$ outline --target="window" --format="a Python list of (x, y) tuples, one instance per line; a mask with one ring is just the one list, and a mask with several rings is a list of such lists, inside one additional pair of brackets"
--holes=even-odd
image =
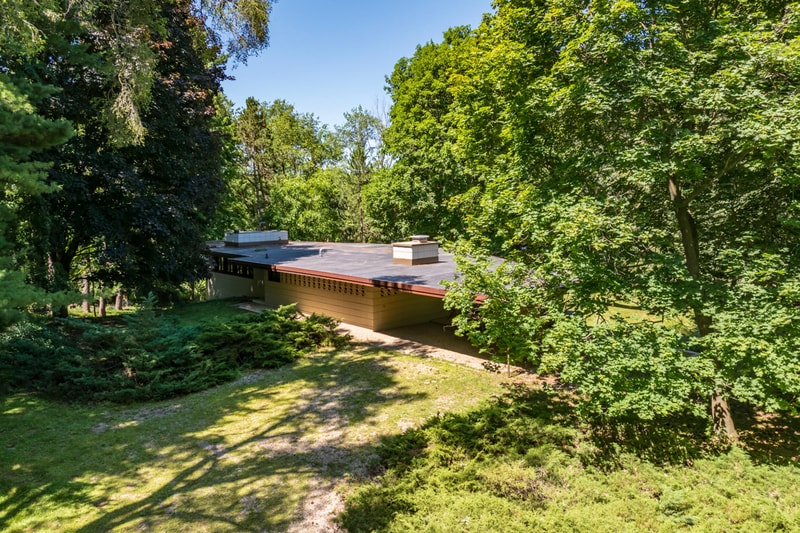
[(254, 270), (252, 266), (240, 264), (232, 261), (228, 258), (220, 256), (215, 256), (214, 261), (215, 259), (213, 271), (216, 272), (252, 279), (254, 278)]

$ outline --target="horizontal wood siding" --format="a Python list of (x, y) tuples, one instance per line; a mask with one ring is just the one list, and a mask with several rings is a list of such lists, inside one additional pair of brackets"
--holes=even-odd
[(217, 272), (213, 272), (207, 283), (207, 295), (209, 300), (236, 297), (246, 297), (258, 299), (262, 299), (264, 292), (264, 271), (261, 269), (254, 269), (254, 279)]
[(262, 271), (256, 274), (263, 285), (263, 299), (266, 305), (273, 307), (295, 303), (300, 311), (307, 314), (316, 313), (326, 315), (346, 323), (375, 330), (382, 330), (449, 317), (449, 312), (445, 310), (440, 298), (404, 293), (393, 289), (364, 286), (341, 281), (328, 280), (297, 274), (280, 273), (280, 281), (268, 281)]
[(376, 296), (374, 300), (374, 330), (383, 330), (407, 325), (423, 323), (436, 319), (444, 318), (449, 316), (449, 312), (444, 309), (442, 300), (438, 298), (399, 292), (392, 289), (376, 289)]
[(341, 281), (325, 280), (309, 276), (281, 273), (279, 282), (267, 281), (265, 285), (265, 303), (272, 307), (296, 303), (300, 311), (307, 314), (314, 313), (323, 314), (346, 323), (373, 329), (373, 302), (375, 289)]

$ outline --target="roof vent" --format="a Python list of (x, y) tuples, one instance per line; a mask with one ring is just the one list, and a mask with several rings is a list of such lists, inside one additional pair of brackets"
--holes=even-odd
[(393, 243), (393, 263), (408, 265), (416, 265), (438, 263), (438, 251), (439, 247), (437, 242), (428, 240), (429, 235), (413, 235), (410, 241)]

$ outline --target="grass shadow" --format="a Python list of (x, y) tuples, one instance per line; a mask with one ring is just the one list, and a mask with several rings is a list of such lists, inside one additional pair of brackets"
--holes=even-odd
[[(732, 445), (727, 439), (712, 434), (710, 417), (683, 415), (684, 416), (657, 417), (651, 420), (630, 420), (594, 421), (591, 426), (591, 441), (597, 451), (594, 459), (596, 467), (613, 468), (618, 467), (620, 454), (630, 454), (656, 465), (690, 465), (699, 458), (717, 456), (730, 450)], [(747, 452), (753, 463), (779, 466), (796, 465), (800, 455), (800, 417), (786, 413), (764, 413), (752, 407), (732, 401), (731, 404), (739, 437), (737, 446)]]
[[(7, 396), (1, 406), (0, 461), (12, 473), (0, 482), (0, 492), (6, 493), (0, 518), (0, 530), (14, 529), (14, 524), (30, 523), (46, 530), (56, 520), (43, 514), (39, 523), (34, 516), (37, 508), (57, 510), (63, 505), (97, 515), (93, 508), (103, 512), (75, 530), (88, 532), (145, 528), (160, 529), (179, 521), (182, 529), (254, 529), (285, 530), (305, 505), (303, 497), (313, 480), (339, 481), (354, 468), (362, 468), (373, 455), (375, 442), (367, 438), (353, 440), (347, 428), (373, 419), (386, 405), (411, 403), (424, 399), (426, 394), (410, 390), (398, 382), (388, 354), (365, 353), (345, 355), (330, 349), (281, 369), (254, 373), (237, 382), (175, 400), (127, 408), (79, 407), (49, 403), (26, 395)], [(225, 497), (226, 505), (220, 506), (219, 491), (235, 490), (239, 497)], [(256, 427), (237, 425), (248, 420)]]
[(797, 465), (800, 460), (800, 417), (789, 413), (764, 413), (745, 405), (737, 404), (732, 404), (735, 422), (739, 432), (741, 445), (748, 453), (753, 461), (759, 464), (782, 465)]
[[(465, 516), (475, 518), (508, 513), (508, 531), (537, 530), (531, 524), (535, 513), (550, 506), (546, 514), (556, 521), (560, 513), (552, 509), (580, 501), (580, 506), (608, 505), (605, 512), (624, 507), (632, 497), (653, 519), (666, 521), (697, 520), (687, 510), (705, 497), (711, 502), (742, 494), (742, 502), (750, 497), (747, 492), (763, 475), (740, 462), (748, 456), (709, 436), (707, 419), (700, 417), (671, 417), (642, 422), (630, 420), (589, 424), (576, 415), (572, 392), (548, 387), (531, 387), (519, 383), (508, 386), (506, 393), (496, 397), (467, 413), (438, 416), (420, 427), (382, 440), (372, 478), (364, 480), (349, 496), (345, 510), (339, 516), (339, 524), (349, 532), (388, 530), (447, 519), (450, 528)], [(798, 419), (774, 416), (753, 418), (749, 426), (740, 421), (744, 447), (753, 460), (790, 465), (796, 459)], [(789, 502), (776, 514), (775, 523), (791, 523)], [(774, 501), (752, 503), (756, 514), (767, 512)], [(713, 485), (719, 468), (729, 474), (720, 488)], [(669, 484), (700, 483), (701, 489), (687, 488), (685, 493)], [(458, 506), (455, 519), (448, 510)], [(774, 489), (771, 498), (785, 489)], [(548, 499), (561, 497), (556, 505)]]
[(377, 452), (378, 459), (371, 470), (372, 481), (363, 483), (349, 498), (345, 509), (338, 517), (338, 525), (351, 532), (389, 530), (398, 516), (416, 513), (420, 498), (438, 500), (440, 492), (467, 492), (488, 490), (499, 496), (519, 500), (521, 505), (536, 506), (541, 494), (536, 483), (511, 471), (488, 482), (475, 463), (490, 463), (495, 460), (526, 464), (535, 468), (542, 467), (553, 458), (572, 450), (579, 433), (577, 421), (569, 394), (549, 388), (533, 387), (520, 383), (507, 383), (504, 394), (494, 396), (478, 408), (466, 413), (441, 415), (430, 419), (418, 428), (383, 438)]
[(688, 416), (658, 417), (651, 420), (632, 420), (594, 421), (590, 424), (587, 439), (594, 449), (584, 457), (584, 463), (590, 464), (603, 470), (611, 470), (622, 467), (621, 456), (629, 454), (655, 465), (689, 465), (699, 458), (722, 453), (730, 447), (726, 442), (708, 437), (708, 420), (702, 417)]

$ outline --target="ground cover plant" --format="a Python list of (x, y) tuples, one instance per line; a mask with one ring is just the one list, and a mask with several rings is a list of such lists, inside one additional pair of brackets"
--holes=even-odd
[(165, 399), (177, 395), (200, 391), (233, 379), (246, 369), (273, 368), (293, 361), (303, 354), (324, 344), (337, 344), (336, 321), (316, 314), (303, 319), (293, 305), (257, 314), (241, 312), (230, 302), (208, 302), (194, 306), (192, 311), (177, 310), (165, 313), (155, 310), (152, 299), (137, 312), (111, 320), (58, 319), (17, 323), (0, 335), (0, 373), (6, 389), (36, 391), (64, 400), (128, 402)]
[(0, 398), (0, 531), (322, 531), (341, 500), (336, 487), (350, 479), (364, 479), (375, 458), (374, 448), (381, 436), (400, 434), (438, 413), (466, 411), (500, 389), (499, 376), (442, 361), (382, 350), (369, 345), (355, 344), (347, 349), (323, 348), (280, 368), (247, 373), (237, 380), (209, 390), (166, 401), (126, 406), (115, 404), (66, 404), (36, 395), (16, 393)]
[[(587, 423), (576, 414), (574, 392), (543, 385), (527, 375), (509, 377), (420, 356), (386, 351), (371, 345), (354, 343), (347, 347), (322, 347), (277, 368), (240, 372), (238, 379), (203, 391), (164, 401), (126, 405), (111, 403), (66, 403), (33, 393), (7, 393), (0, 397), (0, 531), (319, 531), (337, 526), (348, 531), (772, 531), (800, 529), (799, 420), (740, 409), (741, 445), (730, 447), (708, 435), (702, 418), (661, 418), (647, 425), (638, 420)], [(199, 346), (228, 343), (238, 329), (221, 328), (221, 323), (239, 318), (250, 327), (259, 316), (242, 313), (228, 302), (178, 307), (170, 313), (175, 322), (207, 332)]]
[(539, 387), (515, 386), (470, 412), (435, 417), (416, 429), (385, 439), (378, 451), (380, 476), (353, 489), (339, 521), (347, 531), (513, 532), (542, 531), (795, 531), (800, 529), (800, 496), (795, 489), (800, 481), (798, 438), (800, 423), (797, 418), (764, 417), (751, 414), (738, 420), (742, 438), (741, 446), (729, 447), (708, 437), (703, 417), (662, 419), (651, 424), (618, 422), (608, 425), (584, 426), (576, 415), (572, 393)]

